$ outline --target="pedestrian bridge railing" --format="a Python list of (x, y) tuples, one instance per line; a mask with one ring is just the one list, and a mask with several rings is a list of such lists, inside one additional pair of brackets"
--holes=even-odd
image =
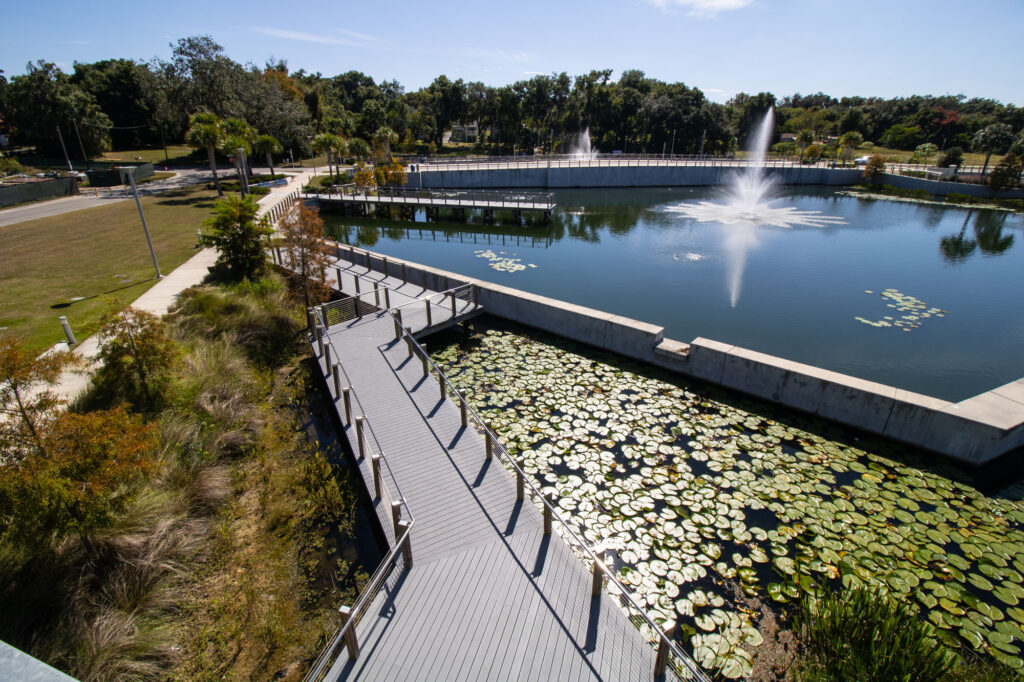
[(415, 520), (382, 448), (341, 360), (341, 356), (327, 333), (327, 321), (321, 307), (308, 311), (309, 320), (320, 358), (329, 376), (334, 400), (342, 400), (345, 426), (355, 428), (355, 454), (359, 463), (369, 461), (373, 490), (373, 497), (391, 517), (393, 542), (390, 550), (358, 595), (353, 605), (340, 607), (343, 623), (311, 666), (304, 679), (308, 682), (321, 681), (336, 659), (342, 645), (346, 646), (350, 659), (355, 660), (360, 653), (356, 628), (391, 573), (401, 563), (407, 571), (413, 564), (410, 535)]
[(657, 624), (638, 603), (629, 589), (619, 581), (615, 573), (606, 562), (603, 548), (588, 543), (558, 511), (553, 493), (541, 491), (525, 472), (523, 459), (514, 457), (478, 413), (452, 384), (410, 332), (402, 325), (400, 317), (395, 317), (395, 339), (406, 343), (409, 358), (418, 357), (421, 362), (424, 379), (432, 375), (437, 382), (441, 400), (452, 398), (459, 408), (463, 428), (471, 426), (484, 438), (484, 455), (488, 460), (497, 457), (516, 478), (517, 499), (522, 502), (527, 495), (540, 506), (543, 514), (545, 535), (550, 535), (556, 522), (561, 536), (580, 559), (590, 564), (593, 577), (592, 592), (595, 597), (605, 590), (625, 610), (632, 622), (640, 628), (642, 634), (657, 647), (653, 676), (658, 680), (670, 667), (680, 678), (710, 682), (699, 666), (679, 648), (673, 638), (674, 624)]

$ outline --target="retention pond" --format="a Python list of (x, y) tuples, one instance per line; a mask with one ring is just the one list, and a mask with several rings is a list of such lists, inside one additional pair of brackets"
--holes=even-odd
[(855, 198), (828, 188), (783, 188), (770, 222), (753, 227), (717, 221), (698, 204), (718, 199), (715, 190), (705, 188), (568, 190), (554, 192), (558, 207), (550, 225), (506, 223), (491, 227), (471, 218), (471, 223), (417, 223), (325, 215), (328, 232), (341, 241), (455, 272), (663, 326), (667, 337), (688, 341), (700, 336), (953, 401), (962, 400), (1024, 376), (1024, 296), (1020, 295), (1024, 265), (1022, 216), (1001, 211)]

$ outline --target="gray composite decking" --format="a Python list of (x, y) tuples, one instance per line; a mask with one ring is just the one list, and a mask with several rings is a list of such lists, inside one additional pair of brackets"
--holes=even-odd
[[(541, 513), (532, 501), (516, 502), (515, 479), (496, 457), (487, 461), (483, 438), (472, 428), (462, 428), (458, 406), (451, 399), (442, 401), (435, 377), (424, 378), (420, 360), (409, 357), (405, 342), (395, 342), (392, 318), (384, 312), (329, 329), (333, 358), (341, 363), (357, 398), (354, 412), (366, 418), (416, 521), (411, 532), (412, 568), (399, 564), (357, 627), (361, 655), (353, 662), (342, 648), (326, 679), (342, 680), (650, 680), (653, 675), (655, 652), (607, 593), (591, 598), (591, 573), (557, 533), (544, 537)], [(373, 501), (390, 543), (395, 538), (390, 526), (389, 501)], [(373, 499), (369, 457), (357, 462)], [(425, 322), (425, 316), (409, 315), (403, 321), (415, 330)], [(410, 298), (425, 293), (418, 287), (404, 285)], [(354, 426), (343, 426), (347, 437), (355, 444)], [(472, 303), (460, 301), (459, 313), (471, 312)], [(345, 424), (341, 400), (334, 401)], [(385, 475), (385, 486), (393, 490), (392, 481)]]

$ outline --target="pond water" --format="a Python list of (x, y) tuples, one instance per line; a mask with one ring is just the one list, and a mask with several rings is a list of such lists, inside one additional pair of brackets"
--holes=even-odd
[(607, 547), (612, 566), (655, 621), (677, 622), (679, 636), (703, 667), (734, 679), (748, 676), (763, 639), (755, 597), (781, 611), (820, 588), (868, 584), (893, 594), (933, 624), (945, 642), (987, 655), (1014, 669), (1022, 670), (1021, 643), (1024, 639), (1024, 506), (1019, 495), (993, 496), (980, 491), (962, 471), (923, 459), (909, 448), (856, 435), (814, 419), (804, 417), (548, 335), (482, 319), (467, 339), (448, 332), (428, 339), (429, 352), (454, 385), (471, 402), (540, 487), (554, 493), (561, 512), (589, 542)]
[(749, 226), (706, 221), (670, 209), (685, 202), (717, 201), (717, 190), (702, 188), (569, 190), (554, 192), (558, 206), (551, 225), (522, 224), (483, 225), (478, 217), (469, 223), (417, 223), (325, 215), (327, 232), (340, 240), (413, 261), (664, 326), (667, 337), (685, 341), (701, 336), (953, 401), (973, 396), (1024, 376), (1024, 248), (1019, 244), (1024, 220), (1019, 214), (843, 196), (832, 188), (783, 188), (775, 204), (784, 223), (788, 213), (805, 212), (830, 218), (817, 226)]

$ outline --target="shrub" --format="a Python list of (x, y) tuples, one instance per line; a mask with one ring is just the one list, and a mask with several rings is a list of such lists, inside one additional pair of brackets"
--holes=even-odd
[(937, 161), (937, 167), (947, 168), (954, 165), (959, 167), (963, 165), (963, 158), (964, 152), (961, 147), (954, 146), (946, 150), (940, 156)]
[[(300, 325), (292, 316), (282, 291), (277, 288), (267, 289), (267, 295), (255, 297), (212, 287), (197, 287), (183, 292), (176, 307), (172, 312), (174, 324), (180, 331), (199, 335), (211, 341), (225, 340), (237, 345), (254, 361), (265, 366), (276, 366), (294, 353)], [(248, 285), (250, 292), (259, 287)]]
[(803, 159), (804, 162), (811, 163), (816, 162), (822, 154), (822, 146), (815, 144), (811, 144), (805, 149)]
[(990, 174), (988, 181), (990, 187), (995, 190), (1004, 190), (1018, 187), (1020, 183), (1020, 178), (1022, 171), (1022, 161), (1020, 157), (1013, 153), (1008, 153), (996, 166)]
[(912, 607), (872, 588), (858, 587), (839, 593), (828, 591), (818, 597), (809, 597), (802, 602), (795, 621), (800, 635), (802, 649), (798, 663), (799, 679), (809, 681), (884, 681), (926, 682), (943, 679), (954, 667), (958, 658), (940, 641), (938, 631), (915, 612)]
[(204, 245), (217, 247), (220, 252), (214, 268), (217, 277), (225, 281), (237, 281), (254, 278), (262, 272), (266, 261), (266, 254), (260, 240), (262, 236), (270, 233), (266, 218), (256, 219), (258, 206), (251, 197), (229, 197), (217, 203), (214, 216), (203, 223), (213, 229), (213, 234), (203, 236)]
[(865, 166), (862, 176), (864, 180), (870, 184), (874, 185), (879, 183), (885, 171), (885, 161), (879, 156), (876, 155), (871, 157)]

